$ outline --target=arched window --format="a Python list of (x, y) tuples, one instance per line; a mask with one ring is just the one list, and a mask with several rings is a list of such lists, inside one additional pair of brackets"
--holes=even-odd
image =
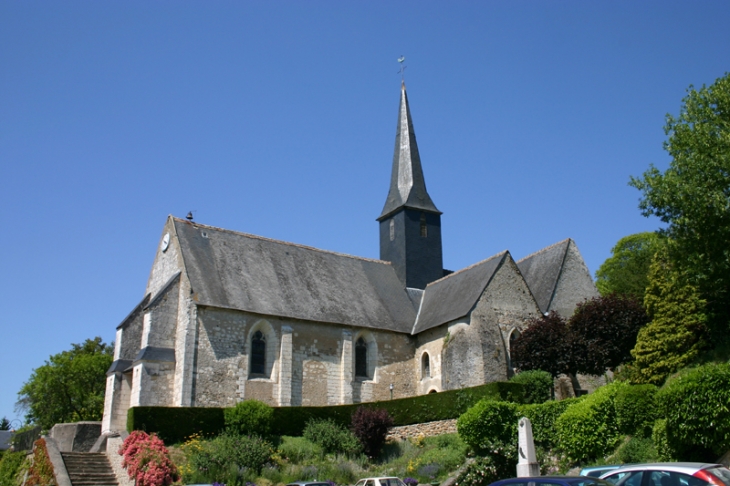
[(256, 331), (252, 337), (251, 350), (251, 375), (262, 375), (265, 373), (266, 365), (266, 343), (265, 338), (261, 331)]
[(421, 212), (420, 223), (420, 236), (425, 238), (426, 236), (427, 238), (427, 226), (426, 217), (425, 213)]
[(430, 358), (428, 353), (427, 352), (422, 355), (422, 378), (430, 378), (431, 376), (430, 365)]
[(509, 340), (509, 350), (508, 354), (509, 358), (509, 365), (511, 369), (513, 367), (512, 363), (511, 356), (512, 351), (514, 342), (519, 338), (521, 334), (519, 330), (518, 329), (514, 329), (510, 335)]
[(356, 342), (355, 347), (355, 377), (366, 378), (368, 377), (367, 368), (367, 354), (368, 348), (367, 344), (361, 336)]

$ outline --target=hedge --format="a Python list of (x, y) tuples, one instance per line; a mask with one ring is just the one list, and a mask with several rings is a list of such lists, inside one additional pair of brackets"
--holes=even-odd
[(714, 461), (730, 448), (730, 364), (708, 364), (682, 372), (678, 375), (669, 379), (663, 388), (658, 391), (656, 398), (660, 412), (666, 420), (666, 439), (668, 448), (684, 460), (701, 461)]
[(555, 424), (558, 418), (570, 406), (582, 400), (582, 398), (570, 398), (559, 401), (548, 401), (543, 403), (522, 405), (519, 410), (520, 416), (525, 416), (530, 420), (532, 428), (534, 442), (536, 446), (546, 449), (554, 449), (557, 445), (557, 435)]
[(570, 460), (578, 462), (595, 459), (607, 455), (617, 447), (623, 437), (619, 428), (615, 407), (615, 399), (620, 389), (631, 386), (624, 382), (614, 382), (597, 389), (594, 393), (588, 395), (580, 401), (569, 407), (558, 418), (555, 423), (559, 447)]
[[(274, 407), (273, 429), (272, 434), (278, 435), (301, 436), (307, 422), (312, 418), (323, 419), (330, 419), (339, 424), (349, 427), (352, 415), (359, 406), (387, 409), (396, 426), (457, 418), (480, 400), (484, 398), (522, 403), (525, 395), (523, 385), (515, 383), (495, 382), (475, 387), (441, 392), (413, 397), (368, 403), (318, 407)], [(167, 443), (177, 443), (196, 433), (207, 435), (216, 434), (225, 427), (224, 408), (200, 407), (133, 407), (128, 410), (127, 431), (138, 430), (157, 433)]]

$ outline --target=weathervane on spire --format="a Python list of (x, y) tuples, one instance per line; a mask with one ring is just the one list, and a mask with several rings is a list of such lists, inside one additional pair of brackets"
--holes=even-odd
[(400, 66), (399, 74), (400, 73), (401, 74), (402, 82), (403, 84), (404, 82), (404, 72), (407, 67), (403, 64), (405, 60), (405, 58), (402, 54), (398, 59), (397, 61), (399, 62)]

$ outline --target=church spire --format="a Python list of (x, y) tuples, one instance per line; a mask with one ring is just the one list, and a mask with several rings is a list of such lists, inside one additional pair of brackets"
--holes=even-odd
[(425, 289), (427, 284), (443, 276), (440, 211), (436, 207), (427, 192), (426, 188), (407, 98), (405, 84), (402, 84), (398, 122), (390, 188), (384, 208), (378, 219), (380, 236), (380, 259), (391, 263), (398, 277), (406, 288)]
[(408, 208), (441, 214), (434, 204), (427, 192), (407, 97), (405, 83), (402, 83), (397, 129), (390, 187), (386, 202), (381, 214), (377, 219), (381, 221), (399, 209)]

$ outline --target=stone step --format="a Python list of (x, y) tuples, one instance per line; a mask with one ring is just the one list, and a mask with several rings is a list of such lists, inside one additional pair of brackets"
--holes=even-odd
[(62, 455), (69, 477), (73, 486), (118, 486), (116, 478), (105, 453), (98, 453), (62, 452)]

